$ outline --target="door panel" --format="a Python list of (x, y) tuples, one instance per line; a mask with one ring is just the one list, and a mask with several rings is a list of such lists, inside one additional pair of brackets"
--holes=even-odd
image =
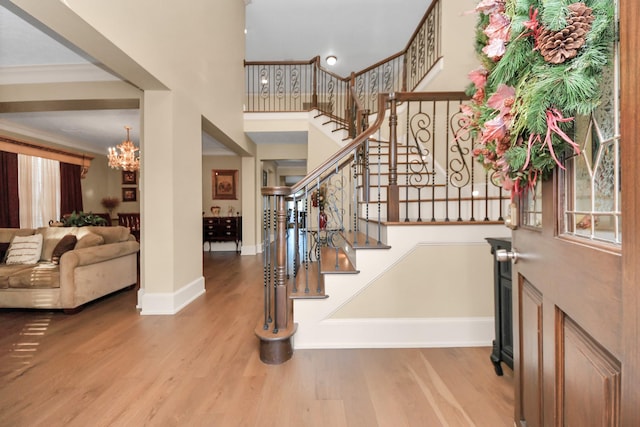
[[(603, 343), (606, 348), (612, 348), (615, 355), (620, 353), (620, 337), (618, 333), (622, 323), (621, 301), (622, 293), (620, 263), (620, 253), (591, 246), (587, 246), (582, 243), (553, 236), (553, 231), (540, 232), (520, 229), (514, 232), (514, 246), (520, 254), (520, 259), (514, 269), (529, 281), (546, 297), (563, 311), (571, 314), (572, 318), (586, 330)], [(544, 188), (550, 191), (554, 188)]]
[(559, 392), (562, 411), (559, 415), (559, 425), (578, 426), (596, 425), (605, 427), (618, 425), (620, 386), (620, 363), (574, 322), (558, 310), (558, 318), (563, 332), (559, 338), (563, 340), (558, 343), (559, 351), (557, 357), (560, 362), (559, 372), (561, 379)]
[(529, 427), (543, 426), (543, 414), (542, 371), (542, 329), (543, 325), (542, 316), (542, 296), (527, 280), (522, 280), (519, 291), (521, 295), (519, 311), (520, 315), (520, 325), (524, 326), (520, 332), (520, 355), (519, 362), (517, 367), (521, 374), (519, 378), (521, 386), (521, 402), (523, 409), (523, 419), (527, 420)]

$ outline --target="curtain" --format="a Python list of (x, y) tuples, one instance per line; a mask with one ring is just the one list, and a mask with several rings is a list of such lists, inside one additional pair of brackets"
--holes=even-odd
[(81, 179), (81, 166), (67, 163), (60, 162), (60, 211), (63, 215), (74, 211), (79, 212), (83, 210)]
[(18, 175), (18, 154), (0, 151), (0, 227), (7, 228), (16, 228), (20, 227), (19, 218)]
[(60, 167), (58, 161), (18, 154), (18, 163), (19, 177), (18, 182), (20, 218), (20, 228), (35, 228), (47, 225), (50, 220), (58, 220), (60, 216)]

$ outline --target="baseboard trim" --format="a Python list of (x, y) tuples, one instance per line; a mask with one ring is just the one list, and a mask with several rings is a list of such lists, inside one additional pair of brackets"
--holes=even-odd
[(192, 302), (197, 298), (205, 293), (205, 284), (204, 277), (200, 277), (173, 293), (149, 293), (141, 289), (139, 293), (139, 307), (141, 310), (141, 315), (173, 315), (177, 313)]
[[(216, 252), (220, 251), (221, 252), (225, 252), (236, 251), (236, 244), (232, 240), (227, 242), (203, 242), (203, 251)], [(242, 248), (242, 245), (239, 247)]]
[(490, 346), (494, 337), (494, 317), (474, 317), (472, 318), (437, 318), (415, 319), (411, 318), (395, 319), (333, 319), (325, 320), (314, 325), (299, 324), (298, 330), (294, 337), (294, 349), (377, 348), (429, 348)]
[[(256, 255), (259, 253), (257, 245), (243, 245), (241, 249), (241, 255), (245, 256), (246, 255)], [(261, 253), (261, 248), (260, 251)]]

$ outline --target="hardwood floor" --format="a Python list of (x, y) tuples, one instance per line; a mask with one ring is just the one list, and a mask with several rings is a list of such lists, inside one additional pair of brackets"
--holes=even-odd
[(135, 308), (136, 295), (133, 290), (123, 291), (90, 304), (78, 314), (68, 315), (55, 311), (0, 310), (0, 426), (295, 426), (399, 427), (404, 426), (513, 426), (513, 373), (506, 367), (504, 377), (497, 377), (489, 360), (490, 348), (337, 350), (297, 350), (288, 362), (275, 366), (261, 364), (258, 354), (258, 341), (253, 331), (261, 310), (262, 262), (260, 256), (240, 256), (230, 252), (203, 253), (207, 293), (175, 316), (140, 316)]

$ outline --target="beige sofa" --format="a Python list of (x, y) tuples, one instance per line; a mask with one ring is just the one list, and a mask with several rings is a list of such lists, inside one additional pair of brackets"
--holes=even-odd
[[(42, 233), (42, 245), (40, 258), (36, 264), (13, 264), (15, 257), (10, 262), (6, 256), (0, 259), (0, 308), (25, 308), (62, 309), (68, 312), (77, 311), (83, 304), (123, 288), (137, 284), (137, 254), (139, 250), (139, 244), (126, 227), (89, 227), (44, 227), (36, 229), (20, 229), (0, 228), (0, 248), (7, 249), (14, 236), (31, 236)], [(57, 259), (56, 255), (60, 252), (58, 243), (68, 234), (76, 237), (67, 237), (64, 241), (73, 241), (72, 246)]]

